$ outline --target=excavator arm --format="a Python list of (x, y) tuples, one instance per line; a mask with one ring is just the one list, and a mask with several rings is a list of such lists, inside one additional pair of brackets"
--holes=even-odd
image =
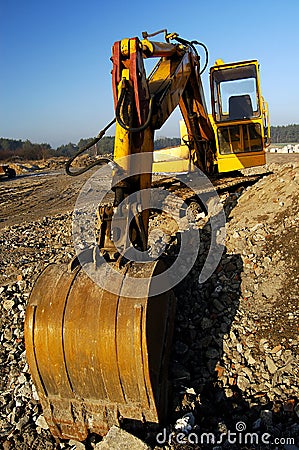
[[(116, 207), (129, 195), (133, 192), (141, 192), (141, 196), (148, 195), (148, 191), (142, 194), (142, 190), (151, 188), (152, 168), (152, 156), (154, 149), (154, 132), (162, 127), (177, 106), (179, 105), (189, 133), (187, 138), (191, 161), (208, 174), (213, 168), (215, 148), (214, 133), (208, 115), (200, 74), (200, 63), (194, 44), (179, 38), (177, 34), (170, 34), (167, 39), (178, 40), (175, 44), (168, 42), (163, 43), (135, 38), (118, 41), (113, 46), (112, 63), (113, 61), (112, 78), (113, 92), (116, 120), (114, 159), (128, 175), (127, 183), (114, 184), (116, 193), (114, 205)], [(141, 215), (143, 223), (142, 230), (134, 220), (130, 224), (131, 230), (123, 230), (122, 239), (126, 236), (133, 236), (129, 245), (136, 245), (144, 251), (147, 246), (147, 237), (149, 210), (144, 210)], [(143, 167), (140, 176), (128, 177), (131, 169), (127, 164), (133, 164), (132, 159), (126, 158), (132, 155), (148, 153), (148, 158), (142, 158)], [(144, 58), (160, 58), (148, 78), (144, 66)], [(111, 245), (111, 228), (109, 227), (103, 247), (107, 250), (110, 244), (110, 257), (117, 254), (117, 249)], [(121, 246), (124, 254), (126, 250), (119, 238), (117, 248)], [(110, 209), (109, 223), (112, 219), (114, 210)], [(140, 199), (141, 209), (143, 204), (147, 204), (146, 199)], [(127, 207), (132, 208), (132, 204)]]
[[(206, 156), (203, 149), (203, 140), (209, 145), (213, 146), (215, 141), (214, 134), (208, 115), (200, 74), (200, 67), (199, 58), (193, 43), (181, 39), (175, 34), (171, 34), (169, 38), (180, 40), (177, 44), (152, 42), (146, 39), (140, 41), (136, 38), (116, 42), (113, 47), (113, 65), (112, 78), (114, 101), (118, 126), (132, 133), (143, 133), (148, 127), (152, 131), (160, 129), (175, 109), (179, 105), (189, 133), (193, 138), (199, 165), (206, 171)], [(115, 158), (121, 156), (138, 152), (139, 148), (134, 139), (130, 148), (125, 149), (121, 141), (120, 152), (118, 147), (120, 140), (116, 138)], [(144, 58), (156, 58), (160, 59), (147, 79), (143, 62)], [(122, 115), (129, 105), (132, 113), (129, 124)]]

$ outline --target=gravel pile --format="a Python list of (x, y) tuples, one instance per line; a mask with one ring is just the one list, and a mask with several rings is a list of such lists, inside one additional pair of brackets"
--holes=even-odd
[[(248, 447), (230, 442), (222, 443), (214, 448), (298, 448), (288, 447), (287, 441), (299, 446), (299, 422), (298, 293), (299, 265), (298, 230), (299, 218), (298, 198), (299, 176), (298, 165), (286, 165), (281, 167), (272, 164), (270, 168), (274, 173), (265, 177), (253, 186), (227, 195), (222, 199), (227, 216), (227, 233), (226, 248), (217, 270), (203, 286), (198, 286), (196, 281), (205, 256), (206, 248), (189, 275), (177, 289), (176, 295), (179, 301), (174, 346), (173, 380), (182, 389), (176, 398), (172, 423), (181, 419), (183, 414), (192, 412), (196, 424), (187, 430), (179, 426), (179, 431), (185, 431), (186, 435), (184, 447), (175, 445), (176, 437), (172, 439), (174, 448), (188, 448), (188, 433), (196, 433), (198, 440), (192, 435), (193, 442), (199, 442), (203, 433), (213, 433), (216, 442), (222, 433), (236, 432), (236, 424), (241, 423), (244, 433), (256, 432), (260, 443), (263, 434), (268, 433), (272, 442), (276, 439), (277, 444), (272, 447), (265, 443), (260, 447), (253, 445)], [(209, 241), (209, 229), (204, 226), (201, 241)], [(168, 430), (168, 435), (177, 428), (172, 426)]]
[(0, 400), (0, 443), (5, 450), (11, 449), (38, 449), (71, 448), (70, 446), (56, 445), (54, 440), (50, 434), (39, 404), (37, 393), (31, 381), (25, 354), (24, 341), (24, 320), (26, 304), (34, 281), (45, 265), (55, 261), (68, 262), (72, 256), (73, 252), (70, 233), (71, 213), (49, 218), (44, 218), (33, 223), (25, 223), (1, 229), (0, 240), (2, 247), (0, 276), (1, 280), (0, 292), (1, 300), (1, 328), (0, 341), (1, 377)]
[[(157, 434), (149, 429), (140, 433), (132, 431), (151, 447), (180, 449), (197, 448), (231, 449), (238, 448), (299, 449), (299, 437), (298, 282), (298, 183), (298, 165), (273, 166), (273, 174), (266, 176), (253, 186), (225, 194), (221, 197), (227, 216), (227, 236), (226, 247), (216, 271), (203, 285), (198, 285), (198, 277), (209, 248), (210, 228), (207, 222), (200, 231), (201, 245), (199, 257), (190, 273), (175, 289), (178, 302), (170, 374), (172, 393), (169, 421), (157, 439)], [(1, 383), (0, 406), (0, 441), (3, 449), (78, 449), (105, 448), (98, 437), (92, 436), (86, 445), (72, 441), (55, 443), (44, 420), (35, 389), (31, 382), (26, 362), (23, 338), (23, 326), (25, 307), (33, 282), (44, 265), (53, 261), (68, 262), (74, 254), (71, 239), (71, 213), (42, 219), (35, 222), (4, 228), (0, 234), (2, 248), (1, 291)], [(227, 435), (238, 432), (239, 443), (228, 442)], [(255, 441), (244, 443), (245, 432), (256, 434)], [(266, 443), (260, 441), (265, 434), (270, 436)], [(205, 443), (209, 437), (210, 446)]]

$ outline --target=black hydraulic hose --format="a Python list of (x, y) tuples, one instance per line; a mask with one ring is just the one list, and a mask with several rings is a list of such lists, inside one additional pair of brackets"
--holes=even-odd
[(123, 119), (121, 119), (121, 108), (125, 98), (126, 92), (126, 87), (124, 86), (123, 85), (120, 96), (117, 103), (116, 110), (116, 117), (117, 121), (120, 125), (123, 128), (127, 131), (135, 133), (136, 132), (140, 132), (145, 130), (150, 124), (151, 118), (152, 118), (153, 106), (153, 97), (150, 98), (149, 105), (149, 109), (148, 116), (144, 124), (139, 127), (131, 127), (128, 125), (124, 123)]
[(191, 43), (190, 43), (192, 47), (195, 51), (197, 54), (196, 48), (195, 50), (194, 44), (201, 46), (204, 49), (205, 53), (205, 63), (203, 68), (200, 72), (200, 76), (205, 71), (208, 65), (209, 57), (208, 49), (204, 43), (196, 41), (191, 41)]
[(207, 47), (206, 46), (204, 43), (196, 41), (197, 40), (189, 41), (188, 41), (184, 39), (177, 36), (174, 39), (178, 42), (184, 45), (190, 46), (194, 51), (197, 56), (199, 56), (197, 51), (195, 47), (195, 45), (199, 45), (199, 46), (203, 47), (203, 48), (205, 52), (205, 63), (203, 69), (201, 70), (199, 75), (203, 75), (201, 74), (206, 70), (208, 63), (208, 56), (209, 56)]
[(73, 161), (80, 155), (93, 146), (100, 140), (102, 139), (108, 129), (115, 123), (116, 119), (115, 117), (105, 128), (100, 131), (96, 138), (95, 138), (81, 149), (72, 157), (66, 162), (65, 169), (67, 174), (71, 176), (77, 176), (82, 174), (86, 172), (92, 168), (98, 165), (102, 165), (107, 163), (112, 162), (112, 160), (108, 158), (101, 158), (87, 166), (74, 172), (70, 171), (70, 167)]

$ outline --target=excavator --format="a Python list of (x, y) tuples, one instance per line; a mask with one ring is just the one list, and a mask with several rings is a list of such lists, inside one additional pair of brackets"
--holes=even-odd
[[(149, 39), (161, 32), (115, 41), (112, 50), (112, 83), (115, 117), (88, 146), (95, 145), (111, 125), (115, 123), (115, 139), (113, 160), (106, 158), (98, 159), (88, 167), (74, 171), (71, 165), (75, 157), (69, 160), (66, 167), (67, 173), (73, 177), (96, 165), (112, 167), (113, 189), (113, 201), (98, 204), (95, 223), (96, 241), (93, 248), (87, 247), (67, 265), (49, 264), (35, 281), (28, 303), (25, 320), (25, 341), (28, 364), (50, 431), (57, 438), (84, 441), (91, 432), (104, 436), (113, 425), (122, 426), (127, 423), (160, 424), (167, 419), (169, 390), (168, 372), (175, 313), (176, 300), (172, 288), (158, 289), (160, 277), (169, 269), (164, 258), (139, 260), (130, 256), (133, 250), (145, 254), (148, 249), (150, 211), (146, 196), (140, 195), (143, 191), (148, 195), (153, 183), (153, 173), (192, 173), (194, 166), (209, 177), (265, 164), (265, 148), (270, 140), (268, 107), (261, 94), (259, 64), (257, 60), (228, 63), (218, 60), (210, 69), (211, 113), (207, 109), (201, 76), (207, 65), (208, 52), (204, 44), (183, 39), (177, 34), (162, 30), (165, 41), (159, 42)], [(181, 145), (175, 149), (154, 151), (154, 132), (161, 128), (178, 105), (183, 117)], [(146, 58), (156, 58), (157, 62), (150, 74), (146, 75), (145, 62)], [(84, 268), (93, 264), (94, 272), (100, 272), (100, 282), (96, 282)], [(202, 68), (197, 46), (204, 48), (206, 60)]]

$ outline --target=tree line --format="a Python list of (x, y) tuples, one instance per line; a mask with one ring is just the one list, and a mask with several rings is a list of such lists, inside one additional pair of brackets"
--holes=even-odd
[(38, 160), (47, 158), (52, 155), (53, 150), (49, 144), (45, 143), (39, 144), (33, 143), (28, 140), (25, 141), (12, 139), (0, 138), (0, 160), (12, 160), (16, 159), (33, 160)]
[(290, 124), (292, 125), (282, 126), (271, 126), (271, 142), (274, 143), (299, 143), (299, 124)]
[[(88, 143), (92, 141), (93, 138), (86, 139), (82, 139), (76, 144), (70, 142), (69, 144), (62, 145), (55, 149), (52, 148), (50, 144), (46, 143), (37, 144), (30, 141), (17, 140), (4, 138), (0, 138), (0, 160), (40, 160), (52, 157), (60, 157), (58, 156), (68, 157), (72, 156)], [(112, 153), (114, 144), (114, 137), (104, 137), (92, 151), (99, 155), (110, 153)]]
[[(62, 156), (67, 158), (72, 156), (87, 144), (91, 142), (93, 138), (82, 139), (76, 144), (71, 142), (60, 146), (55, 149), (52, 148), (50, 144), (46, 143), (37, 144), (27, 140), (20, 140), (0, 138), (0, 160), (40, 160), (49, 158)], [(271, 126), (271, 139), (272, 143), (299, 143), (299, 124), (293, 124), (285, 126)], [(93, 155), (99, 155), (112, 154), (114, 146), (114, 136), (108, 136), (102, 138), (89, 152)], [(160, 137), (155, 140), (155, 149), (160, 149), (180, 145), (180, 139), (176, 138)]]
[[(94, 138), (81, 139), (77, 144), (71, 142), (60, 146), (55, 149), (53, 149), (49, 143), (36, 144), (28, 140), (24, 141), (4, 138), (0, 138), (0, 160), (8, 160), (12, 161), (25, 160), (41, 160), (53, 157), (58, 157), (62, 156), (67, 158), (73, 156), (81, 149), (90, 143)], [(102, 138), (98, 143), (89, 150), (91, 156), (113, 154), (115, 136), (108, 136)], [(173, 146), (177, 146), (181, 143), (179, 138), (170, 138), (162, 137), (155, 140), (155, 149), (159, 149)]]

